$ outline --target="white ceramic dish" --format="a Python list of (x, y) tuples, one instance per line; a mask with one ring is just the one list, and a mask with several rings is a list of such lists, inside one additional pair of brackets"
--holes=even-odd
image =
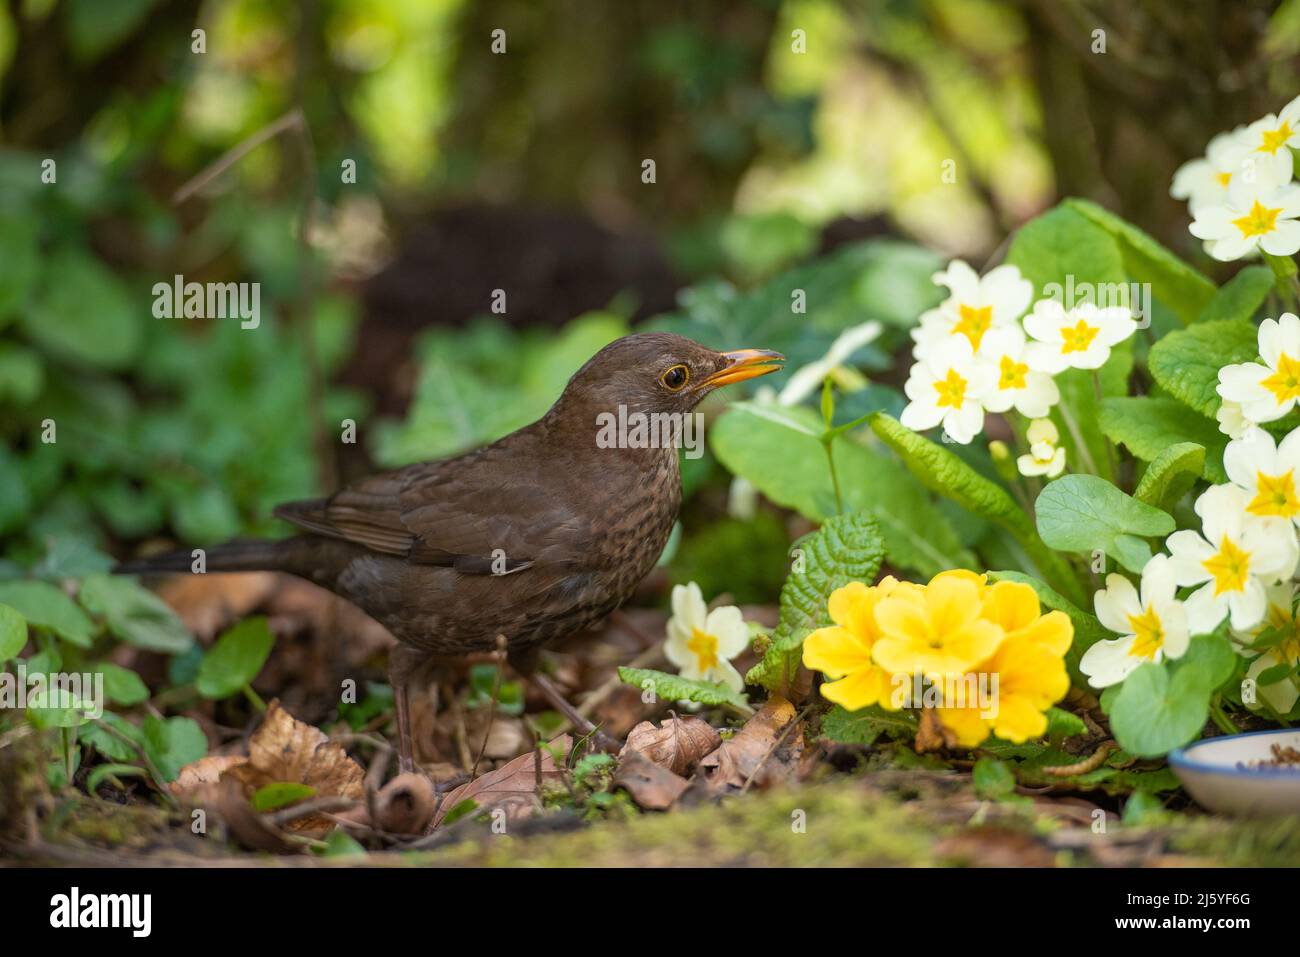
[(1275, 745), (1300, 749), (1300, 729), (1280, 729), (1210, 738), (1169, 753), (1168, 763), (1196, 801), (1208, 810), (1239, 816), (1267, 816), (1300, 814), (1300, 767), (1250, 768), (1252, 762), (1272, 760), (1271, 747)]

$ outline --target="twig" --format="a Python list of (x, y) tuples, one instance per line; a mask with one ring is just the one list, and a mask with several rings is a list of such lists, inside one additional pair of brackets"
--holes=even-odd
[[(585, 718), (590, 718), (598, 706), (616, 690), (624, 685), (616, 671), (614, 675), (589, 694), (577, 708), (578, 714)], [(662, 642), (658, 642), (635, 658), (625, 667), (636, 668), (643, 668), (651, 665), (662, 657)]]
[(799, 726), (806, 718), (813, 705), (809, 704), (805, 706), (790, 724), (783, 730), (781, 734), (765, 754), (748, 777), (741, 789), (740, 793), (745, 794), (749, 789), (772, 755), (782, 746), (792, 730)]
[(217, 178), (255, 148), (284, 132), (305, 127), (304, 115), (299, 107), (295, 107), (271, 123), (252, 134), (230, 149), (177, 189), (171, 198), (174, 204), (179, 205)]
[(94, 719), (96, 724), (118, 740), (132, 748), (135, 752), (139, 754), (155, 785), (166, 800), (175, 806), (179, 806), (178, 800), (171, 792), (164, 777), (143, 747), (123, 732), (109, 724), (99, 719)]
[(495, 719), (502, 676), (506, 658), (507, 640), (503, 634), (497, 634), (496, 666), (493, 689), (489, 706), (488, 719), (479, 750), (470, 773), (471, 780), (476, 777), (478, 767), (485, 753)]
[(364, 803), (356, 799), (333, 795), (313, 799), (264, 816), (265, 822), (274, 827), (278, 828), (294, 821), (314, 814), (354, 810)]

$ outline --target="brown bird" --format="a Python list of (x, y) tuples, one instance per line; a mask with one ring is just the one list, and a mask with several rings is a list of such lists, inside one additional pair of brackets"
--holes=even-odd
[[(504, 635), (509, 663), (577, 727), (591, 729), (547, 678), (534, 670), (541, 647), (560, 637), (596, 626), (625, 601), (661, 555), (680, 507), (681, 487), (677, 446), (685, 416), (715, 388), (775, 371), (782, 355), (766, 350), (714, 351), (676, 334), (646, 333), (627, 336), (606, 346), (577, 371), (550, 410), (539, 420), (489, 445), (449, 459), (416, 464), (367, 477), (323, 499), (286, 503), (273, 512), (307, 532), (285, 540), (232, 542), (206, 551), (207, 571), (279, 570), (307, 579), (344, 597), (385, 626), (399, 641), (390, 656), (389, 675), (394, 690), (402, 771), (414, 768), (407, 684), (430, 658), (493, 650)], [(115, 570), (125, 573), (191, 570), (191, 552), (183, 551), (126, 562)], [(665, 443), (663, 430), (636, 425), (672, 425)], [(628, 425), (620, 442), (616, 429)]]

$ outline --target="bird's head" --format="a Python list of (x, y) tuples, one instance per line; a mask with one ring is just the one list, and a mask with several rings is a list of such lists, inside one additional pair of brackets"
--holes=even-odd
[(687, 413), (716, 388), (779, 370), (784, 357), (773, 351), (753, 349), (718, 352), (679, 335), (655, 332), (630, 335), (610, 343), (593, 356), (571, 379), (558, 405), (581, 408), (584, 413), (617, 412), (620, 405), (629, 413)]

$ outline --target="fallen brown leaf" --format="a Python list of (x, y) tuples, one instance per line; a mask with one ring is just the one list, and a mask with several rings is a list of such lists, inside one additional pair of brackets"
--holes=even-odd
[(199, 806), (215, 803), (217, 795), (217, 784), (223, 772), (235, 766), (246, 763), (248, 759), (242, 755), (208, 755), (182, 768), (177, 778), (168, 785), (173, 795), (187, 803)]
[(919, 753), (923, 753), (939, 751), (956, 746), (957, 742), (956, 736), (940, 722), (937, 711), (931, 708), (922, 709), (914, 745), (915, 751)]
[(802, 727), (790, 727), (796, 716), (795, 707), (786, 699), (774, 694), (758, 713), (751, 717), (742, 728), (699, 762), (700, 772), (714, 791), (729, 791), (744, 788), (752, 777), (754, 786), (765, 787), (795, 776), (805, 745)]
[[(531, 751), (518, 757), (499, 768), (484, 774), (455, 789), (444, 798), (433, 819), (432, 828), (437, 828), (448, 813), (465, 800), (474, 799), (479, 809), (504, 808), (508, 821), (525, 818), (533, 812), (537, 804), (538, 768), (538, 752)], [(540, 773), (541, 783), (561, 780), (562, 772), (556, 766), (548, 748), (540, 748)], [(564, 735), (551, 742), (549, 746), (561, 748), (566, 754), (571, 746), (571, 737)]]
[(678, 775), (688, 774), (701, 759), (719, 747), (723, 741), (717, 731), (701, 718), (690, 716), (683, 718), (673, 715), (658, 727), (649, 721), (642, 722), (632, 729), (619, 755), (620, 760), (638, 752), (653, 763)]
[(189, 630), (204, 639), (210, 639), (230, 624), (245, 616), (263, 603), (277, 587), (279, 576), (272, 572), (245, 573), (180, 574), (168, 578), (159, 588), (158, 593), (174, 610)]
[(628, 791), (637, 805), (646, 810), (662, 811), (670, 808), (689, 786), (688, 781), (667, 768), (650, 760), (640, 752), (634, 751), (621, 758), (619, 767), (613, 779), (613, 784)]

